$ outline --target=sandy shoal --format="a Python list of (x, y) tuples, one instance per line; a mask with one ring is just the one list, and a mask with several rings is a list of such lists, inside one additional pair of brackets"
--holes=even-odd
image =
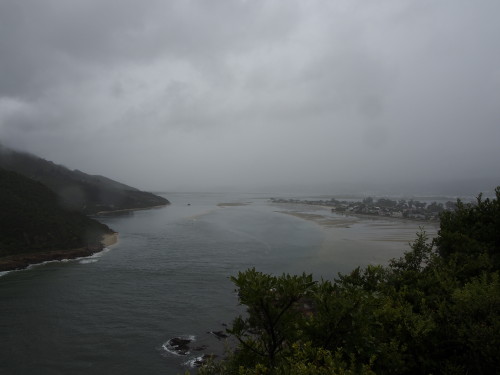
[(277, 211), (277, 212), (297, 217), (306, 220), (314, 222), (319, 225), (326, 228), (332, 227), (347, 228), (356, 223), (360, 221), (360, 219), (353, 217), (348, 216), (340, 217), (327, 217), (323, 215), (314, 213), (309, 213), (289, 211)]
[(368, 264), (386, 264), (391, 258), (398, 258), (406, 251), (410, 250), (409, 243), (414, 241), (422, 226), (431, 240), (436, 235), (439, 228), (436, 222), (420, 222), (393, 218), (365, 216), (347, 216), (333, 215), (327, 210), (322, 210), (315, 208), (310, 212), (285, 211), (281, 210), (276, 212), (293, 216), (316, 224), (321, 228), (324, 236), (322, 242), (317, 250), (311, 258), (305, 261), (304, 267), (322, 276), (331, 277), (330, 268), (334, 268), (337, 272), (347, 273), (358, 266), (364, 266)]
[(218, 203), (217, 206), (220, 207), (232, 207), (245, 206), (249, 205), (249, 203)]

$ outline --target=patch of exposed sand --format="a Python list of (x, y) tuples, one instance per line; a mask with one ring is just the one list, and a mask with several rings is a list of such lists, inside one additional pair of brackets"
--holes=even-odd
[(115, 233), (106, 234), (102, 236), (101, 244), (105, 247), (108, 247), (113, 245), (117, 243), (118, 241), (118, 233), (115, 232)]
[(275, 211), (277, 212), (290, 215), (306, 220), (312, 221), (322, 226), (327, 228), (331, 227), (340, 228), (348, 228), (352, 225), (360, 221), (360, 219), (353, 217), (341, 216), (333, 217), (329, 217), (322, 215), (314, 213), (309, 213), (290, 211)]
[(297, 211), (275, 211), (315, 223), (323, 229), (324, 236), (323, 241), (316, 254), (310, 261), (312, 269), (317, 269), (319, 274), (330, 277), (328, 268), (324, 268), (329, 264), (335, 264), (336, 269), (342, 272), (350, 272), (354, 265), (364, 266), (368, 264), (386, 264), (390, 258), (397, 258), (410, 249), (409, 244), (415, 240), (417, 234), (422, 226), (431, 240), (437, 234), (438, 224), (433, 222), (419, 222), (383, 217), (343, 216), (333, 213), (328, 210), (319, 210), (315, 207), (311, 212)]

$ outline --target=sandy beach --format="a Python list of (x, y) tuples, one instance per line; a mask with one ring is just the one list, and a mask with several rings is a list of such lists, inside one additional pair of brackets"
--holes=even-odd
[(106, 234), (102, 236), (101, 244), (105, 247), (108, 247), (113, 245), (117, 243), (118, 241), (118, 234), (117, 232), (113, 232), (115, 233)]

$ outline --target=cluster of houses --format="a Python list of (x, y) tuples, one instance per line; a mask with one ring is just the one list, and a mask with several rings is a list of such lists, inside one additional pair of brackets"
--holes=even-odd
[(412, 199), (408, 200), (403, 199), (399, 200), (393, 200), (385, 198), (380, 198), (376, 200), (370, 197), (358, 201), (340, 201), (333, 198), (329, 200), (307, 200), (293, 199), (271, 198), (272, 203), (284, 203), (314, 205), (327, 207), (331, 208), (332, 212), (348, 214), (356, 214), (380, 216), (428, 221), (435, 221), (439, 220), (439, 214), (446, 210), (454, 210), (457, 203), (449, 201), (443, 204), (435, 202), (430, 203), (417, 201)]

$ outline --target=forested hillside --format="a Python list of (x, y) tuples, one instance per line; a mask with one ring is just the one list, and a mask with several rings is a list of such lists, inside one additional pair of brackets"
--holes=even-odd
[[(17, 173), (0, 169), (0, 258), (13, 255), (41, 253), (49, 251), (67, 251), (78, 248), (83, 248), (82, 255), (91, 253), (100, 249), (102, 236), (114, 232), (105, 225), (85, 216), (84, 214), (61, 207), (58, 196), (52, 191), (41, 183), (30, 179)], [(25, 266), (29, 258), (25, 261), (20, 261), (19, 266)], [(38, 258), (42, 260), (48, 260), (52, 258), (49, 256)], [(0, 270), (11, 267), (0, 265)], [(37, 257), (32, 258), (32, 263), (36, 263)]]
[(90, 175), (77, 170), (71, 170), (65, 167), (30, 154), (11, 150), (0, 144), (0, 168), (13, 171), (35, 180), (41, 182), (55, 192), (62, 203), (69, 208), (89, 214), (105, 211), (111, 211), (125, 209), (145, 208), (169, 204), (167, 199), (148, 192), (144, 192), (134, 188), (102, 176)]
[(312, 275), (267, 275), (252, 269), (242, 272), (231, 278), (236, 287), (240, 302), (247, 307), (247, 314), (236, 318), (228, 331), (237, 343), (226, 359), (205, 364), (198, 374), (254, 374), (309, 375), (360, 374), (497, 374), (500, 355), (500, 186), (496, 191), (496, 199), (483, 199), (480, 195), (474, 205), (457, 202), (457, 210), (441, 214), (441, 226), (436, 239), (430, 240), (424, 232), (418, 234), (410, 250), (399, 259), (392, 260), (388, 266), (370, 266), (353, 270), (350, 274), (340, 276), (335, 280), (314, 281)]

